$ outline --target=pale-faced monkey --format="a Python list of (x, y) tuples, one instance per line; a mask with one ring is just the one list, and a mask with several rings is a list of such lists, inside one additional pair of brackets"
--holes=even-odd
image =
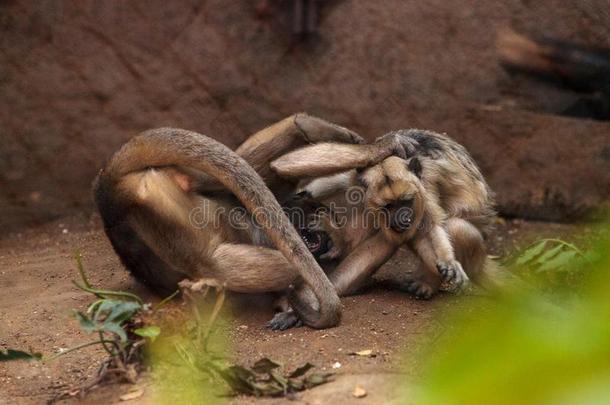
[[(376, 207), (394, 208), (401, 198), (401, 190), (412, 188), (421, 190), (423, 213), (413, 210), (414, 214), (423, 216), (417, 233), (400, 234), (400, 227), (384, 226), (372, 239), (367, 227), (350, 226), (336, 227), (324, 227), (332, 238), (333, 256), (342, 259), (338, 269), (329, 275), (340, 295), (352, 292), (392, 255), (398, 244), (409, 241), (409, 245), (417, 254), (422, 264), (407, 287), (408, 291), (420, 298), (428, 298), (437, 291), (443, 279), (460, 289), (471, 277), (474, 281), (484, 283), (488, 275), (485, 270), (493, 267), (487, 256), (482, 232), (490, 225), (493, 214), (493, 196), (475, 163), (463, 147), (444, 135), (418, 130), (404, 130), (391, 133), (379, 139), (378, 143), (399, 142), (412, 158), (409, 164), (400, 166), (394, 159), (386, 159), (388, 166), (378, 165), (366, 169), (359, 177), (354, 168), (361, 169), (371, 165), (367, 151), (360, 145), (317, 144), (296, 150), (277, 159), (270, 165), (282, 176), (326, 176), (310, 183), (304, 188), (310, 198), (342, 206), (342, 195), (350, 187), (360, 183), (366, 187), (366, 206), (374, 211)], [(281, 329), (294, 322), (294, 314), (287, 312), (276, 315), (270, 326)], [(404, 168), (409, 168), (410, 174), (417, 174), (418, 179), (405, 175)], [(312, 301), (311, 294), (302, 292), (302, 296)], [(424, 187), (414, 186), (419, 182)]]
[[(388, 134), (393, 138), (398, 137), (409, 148), (414, 150), (422, 165), (422, 182), (434, 204), (441, 208), (445, 216), (442, 228), (450, 238), (451, 246), (446, 245), (437, 252), (451, 249), (461, 267), (466, 273), (471, 280), (486, 287), (493, 287), (498, 269), (488, 257), (484, 237), (491, 227), (495, 212), (494, 194), (489, 187), (475, 162), (465, 148), (444, 134), (422, 130), (401, 130)], [(437, 265), (439, 271), (421, 271), (417, 273), (407, 289), (420, 298), (428, 298), (436, 292), (443, 279), (460, 288), (467, 278), (458, 276), (453, 278), (451, 266), (447, 269)], [(422, 261), (430, 263), (432, 255), (427, 258), (421, 249), (416, 249)], [(428, 265), (420, 268), (430, 270), (434, 268)]]
[[(312, 239), (311, 235), (318, 235), (310, 247), (316, 249), (325, 238), (319, 234), (328, 235), (325, 249), (317, 256), (320, 260), (329, 259), (339, 261), (338, 266), (329, 272), (329, 277), (340, 296), (354, 293), (373, 275), (376, 270), (390, 258), (401, 245), (407, 243), (411, 246), (429, 245), (445, 256), (434, 258), (434, 266), (440, 263), (456, 271), (459, 265), (452, 256), (451, 245), (444, 232), (440, 232), (444, 218), (443, 210), (431, 203), (435, 200), (429, 196), (420, 179), (422, 168), (417, 158), (412, 158), (408, 162), (401, 158), (393, 156), (359, 173), (352, 171), (333, 176), (318, 178), (306, 184), (300, 192), (286, 205), (302, 207), (307, 212), (309, 206), (316, 207), (315, 212), (305, 227), (299, 227), (302, 235), (307, 235), (307, 239)], [(298, 317), (285, 305), (269, 324), (272, 329), (285, 329), (298, 324)], [(315, 308), (315, 298), (305, 287), (295, 293)], [(284, 157), (272, 164), (276, 169), (281, 168)], [(298, 308), (298, 312), (306, 312), (307, 308)]]

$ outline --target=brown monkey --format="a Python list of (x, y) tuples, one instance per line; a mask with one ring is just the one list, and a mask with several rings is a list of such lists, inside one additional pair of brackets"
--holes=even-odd
[[(385, 238), (377, 237), (376, 244), (359, 245), (366, 230), (358, 227), (325, 227), (333, 242), (333, 251), (330, 256), (344, 259), (339, 266), (340, 270), (329, 275), (340, 295), (355, 290), (371, 273), (370, 268), (376, 268), (388, 259), (395, 250), (394, 240), (410, 240), (409, 244), (417, 253), (423, 264), (406, 289), (421, 298), (429, 298), (440, 286), (441, 276), (457, 288), (462, 288), (469, 279), (461, 265), (465, 266), (467, 272), (475, 281), (484, 282), (487, 275), (484, 270), (492, 270), (492, 265), (487, 258), (482, 234), (493, 216), (493, 196), (476, 165), (464, 148), (448, 137), (428, 131), (414, 130), (404, 130), (391, 133), (379, 139), (377, 143), (398, 142), (408, 154), (418, 156), (408, 165), (414, 173), (419, 173), (423, 186), (426, 209), (420, 232), (410, 237), (403, 235), (394, 239), (392, 227), (383, 227)], [(305, 189), (313, 199), (338, 201), (347, 188), (356, 184), (357, 173), (351, 168), (363, 168), (375, 162), (375, 155), (367, 153), (374, 145), (367, 149), (361, 145), (318, 144), (300, 149), (279, 158), (270, 165), (282, 176), (296, 176), (308, 173), (312, 176), (332, 175), (309, 183)], [(396, 164), (385, 169), (378, 165), (364, 171), (360, 177), (367, 189), (367, 206), (372, 207), (388, 203), (386, 196), (399, 196), (396, 179), (404, 175)], [(294, 317), (288, 313), (276, 315), (274, 326), (282, 327), (291, 322)], [(379, 256), (368, 253), (358, 256), (358, 260), (344, 260), (351, 255), (364, 248), (376, 252), (380, 252)], [(389, 256), (382, 258), (385, 251)]]
[[(338, 259), (340, 264), (328, 274), (340, 296), (355, 293), (382, 264), (386, 262), (403, 243), (426, 242), (440, 251), (439, 245), (450, 242), (441, 238), (446, 234), (437, 231), (444, 218), (443, 211), (433, 204), (419, 177), (421, 173), (421, 166), (417, 158), (412, 158), (408, 162), (401, 158), (392, 156), (358, 174), (354, 171), (310, 181), (287, 205), (301, 207), (308, 213), (306, 226), (299, 226), (300, 233), (310, 240), (312, 235), (318, 236), (310, 244), (310, 248), (317, 249), (327, 234), (330, 238), (325, 249), (318, 252), (317, 257), (321, 259)], [(272, 329), (285, 329), (299, 323), (296, 315), (285, 305), (269, 324)], [(304, 301), (315, 307), (315, 298), (304, 288), (298, 291)], [(455, 265), (453, 256), (439, 258), (448, 266)], [(306, 308), (298, 308), (299, 312), (309, 310)]]
[(429, 265), (420, 267), (423, 271), (419, 271), (406, 289), (421, 298), (428, 298), (437, 291), (442, 280), (448, 281), (458, 288), (462, 287), (469, 278), (478, 283), (489, 287), (497, 269), (488, 258), (484, 240), (484, 236), (490, 228), (495, 215), (494, 204), (494, 195), (471, 156), (464, 147), (445, 135), (429, 131), (412, 129), (397, 131), (389, 134), (392, 138), (399, 137), (404, 144), (418, 156), (422, 164), (422, 182), (433, 201), (444, 213), (446, 218), (438, 232), (445, 232), (452, 244), (442, 244), (435, 252), (437, 256), (444, 251), (446, 255), (454, 255), (460, 265), (453, 271), (452, 266), (444, 267), (442, 263), (437, 266), (438, 272), (433, 271), (432, 260), (433, 254), (425, 247), (416, 250), (422, 261)]
[[(300, 316), (306, 324), (318, 328), (335, 326), (340, 320), (340, 302), (332, 285), (282, 211), (276, 199), (255, 169), (272, 185), (277, 179), (266, 167), (272, 158), (291, 148), (317, 140), (349, 142), (362, 142), (353, 132), (304, 114), (299, 114), (288, 118), (254, 135), (238, 149), (237, 154), (214, 140), (196, 133), (179, 129), (163, 128), (144, 132), (126, 143), (112, 158), (96, 179), (94, 186), (95, 199), (102, 218), (107, 236), (126, 267), (138, 278), (157, 290), (173, 290), (181, 279), (211, 278), (229, 290), (241, 292), (281, 291), (297, 280), (298, 276), (310, 287), (319, 303), (319, 313), (308, 311)], [(226, 212), (242, 205), (253, 214), (253, 219), (244, 216), (231, 225)], [(235, 196), (229, 195), (218, 188), (220, 184)], [(296, 308), (306, 308), (306, 304), (295, 303)], [(255, 225), (260, 223), (264, 233)], [(207, 226), (195, 226), (204, 222)], [(271, 243), (279, 250), (271, 249)]]

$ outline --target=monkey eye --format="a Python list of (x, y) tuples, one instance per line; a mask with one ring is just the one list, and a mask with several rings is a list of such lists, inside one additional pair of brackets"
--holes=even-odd
[(401, 205), (406, 206), (412, 206), (414, 201), (414, 198), (412, 197), (406, 197), (401, 199)]

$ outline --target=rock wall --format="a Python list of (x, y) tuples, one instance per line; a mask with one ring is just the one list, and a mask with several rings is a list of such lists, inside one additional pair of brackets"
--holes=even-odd
[(497, 194), (501, 213), (542, 219), (571, 220), (607, 201), (610, 188), (610, 124), (548, 115), (573, 100), (576, 95), (506, 73), (498, 64), (494, 43), (497, 31), (505, 26), (609, 47), (610, 15), (604, 1), (587, 1), (567, 7), (562, 0), (517, 1), (445, 0), (324, 1), (322, 5), (317, 35), (303, 40), (291, 36), (287, 0), (79, 1), (2, 1), (0, 10), (0, 226), (14, 228), (80, 209), (91, 209), (90, 182), (107, 157), (128, 138), (143, 129), (160, 126), (178, 126), (208, 134), (233, 147), (252, 132), (297, 111), (307, 111), (349, 127), (372, 139), (394, 128), (421, 127), (447, 132), (471, 150)]

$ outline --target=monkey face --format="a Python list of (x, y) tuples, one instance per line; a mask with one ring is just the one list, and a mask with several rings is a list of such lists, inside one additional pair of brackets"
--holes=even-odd
[[(379, 164), (364, 171), (360, 177), (362, 183), (366, 189), (366, 204), (369, 211), (375, 213), (380, 225), (387, 233), (396, 234), (400, 237), (404, 234), (412, 235), (423, 215), (423, 204), (421, 192), (421, 182), (416, 173), (420, 172), (417, 168), (419, 162), (412, 163), (415, 158), (408, 162), (398, 157), (389, 157)], [(410, 170), (411, 165), (416, 170)]]
[(324, 255), (331, 249), (333, 245), (332, 240), (327, 232), (321, 230), (305, 228), (301, 228), (299, 231), (301, 237), (309, 249), (316, 259), (320, 259)]
[(406, 199), (402, 198), (397, 201), (388, 203), (384, 208), (388, 215), (387, 225), (395, 232), (402, 233), (408, 230), (411, 226), (414, 219), (413, 203), (414, 199), (407, 196)]
[(317, 260), (324, 257), (333, 247), (333, 241), (329, 234), (325, 229), (325, 225), (329, 221), (331, 216), (329, 208), (319, 202), (315, 201), (307, 192), (301, 192), (292, 196), (286, 201), (282, 205), (289, 218), (299, 233), (301, 237), (310, 251)]

